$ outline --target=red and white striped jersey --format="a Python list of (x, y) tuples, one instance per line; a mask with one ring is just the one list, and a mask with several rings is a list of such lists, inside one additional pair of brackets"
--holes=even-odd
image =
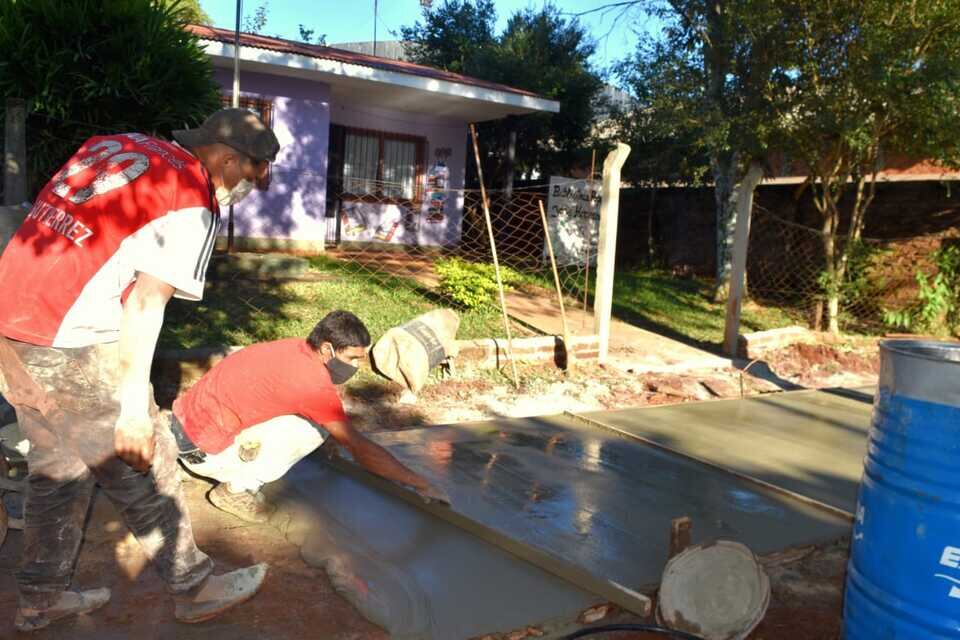
[(214, 246), (220, 216), (208, 174), (198, 159), (180, 146), (138, 133), (93, 137), (86, 142), (40, 192), (30, 213), (11, 240), (0, 259), (0, 333), (12, 339), (38, 345), (70, 348), (119, 340), (123, 301), (138, 272), (147, 273), (177, 288), (174, 296), (191, 300), (202, 299), (206, 267)]

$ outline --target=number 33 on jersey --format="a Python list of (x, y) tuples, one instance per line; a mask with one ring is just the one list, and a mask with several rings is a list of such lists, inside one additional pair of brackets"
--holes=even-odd
[(215, 243), (219, 217), (208, 176), (197, 158), (178, 145), (135, 133), (90, 138), (40, 192), (33, 207), (0, 259), (0, 288), (5, 294), (0, 303), (0, 333), (14, 339), (43, 346), (76, 347), (118, 340), (123, 295), (139, 271), (148, 273), (175, 287), (177, 297), (198, 300), (202, 297), (205, 270)]

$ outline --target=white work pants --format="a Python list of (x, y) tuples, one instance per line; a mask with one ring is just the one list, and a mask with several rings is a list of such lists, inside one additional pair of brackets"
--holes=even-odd
[[(315, 424), (297, 415), (284, 415), (250, 427), (241, 432), (229, 447), (217, 454), (208, 454), (202, 463), (195, 464), (184, 461), (185, 466), (192, 472), (201, 476), (228, 483), (228, 488), (233, 492), (247, 491), (256, 492), (265, 484), (279, 479), (295, 464), (323, 443), (325, 436)], [(244, 461), (240, 456), (241, 449), (259, 443), (259, 450), (254, 460)]]

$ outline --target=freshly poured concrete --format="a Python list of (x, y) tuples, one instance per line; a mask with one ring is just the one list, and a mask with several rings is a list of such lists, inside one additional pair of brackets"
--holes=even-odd
[(563, 563), (572, 563), (595, 576), (635, 590), (657, 585), (667, 558), (671, 520), (684, 515), (693, 518), (695, 542), (724, 538), (742, 542), (759, 554), (836, 539), (849, 531), (849, 523), (843, 518), (701, 464), (569, 418), (556, 417), (509, 420), (374, 434), (373, 439), (449, 493), (454, 511)]
[(855, 508), (872, 409), (873, 389), (784, 392), (752, 398), (582, 414), (586, 418), (654, 441), (669, 448), (757, 478), (852, 513)]
[(575, 629), (578, 615), (601, 600), (433, 516), (325, 466), (323, 462), (307, 459), (298, 464), (283, 480), (268, 486), (272, 498), (278, 505), (277, 521), (290, 540), (301, 546), (301, 555), (308, 563), (325, 569), (339, 592), (349, 599), (367, 618), (386, 629), (397, 640), (456, 640), (536, 626), (550, 639)]

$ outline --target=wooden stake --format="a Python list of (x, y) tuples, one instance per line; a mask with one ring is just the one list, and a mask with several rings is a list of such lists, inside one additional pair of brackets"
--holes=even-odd
[(511, 333), (504, 289), (492, 225), (488, 201), (483, 178), (481, 162), (475, 125), (471, 122), (470, 127), (481, 192), (482, 202), (497, 282), (502, 313), (507, 339), (507, 355), (510, 360), (515, 388), (519, 389), (519, 379), (515, 360)]
[[(586, 327), (588, 311), (588, 302), (589, 284), (590, 266), (592, 242), (592, 234), (593, 220), (589, 218), (588, 225), (587, 250), (583, 300), (583, 308), (584, 312), (582, 328)], [(595, 165), (596, 157), (596, 150), (594, 149), (592, 153), (590, 176), (589, 183), (590, 195), (592, 200), (594, 190)]]
[(565, 369), (569, 372), (573, 370), (574, 364), (574, 356), (570, 333), (567, 320), (563, 298), (563, 294), (549, 230), (547, 219), (544, 208), (543, 201), (539, 199), (538, 203), (545, 235), (548, 252), (551, 263), (559, 304), (562, 326), (564, 344), (565, 364)]
[(692, 520), (685, 516), (671, 520), (671, 532), (668, 559), (671, 559), (688, 548), (691, 544), (692, 532)]

